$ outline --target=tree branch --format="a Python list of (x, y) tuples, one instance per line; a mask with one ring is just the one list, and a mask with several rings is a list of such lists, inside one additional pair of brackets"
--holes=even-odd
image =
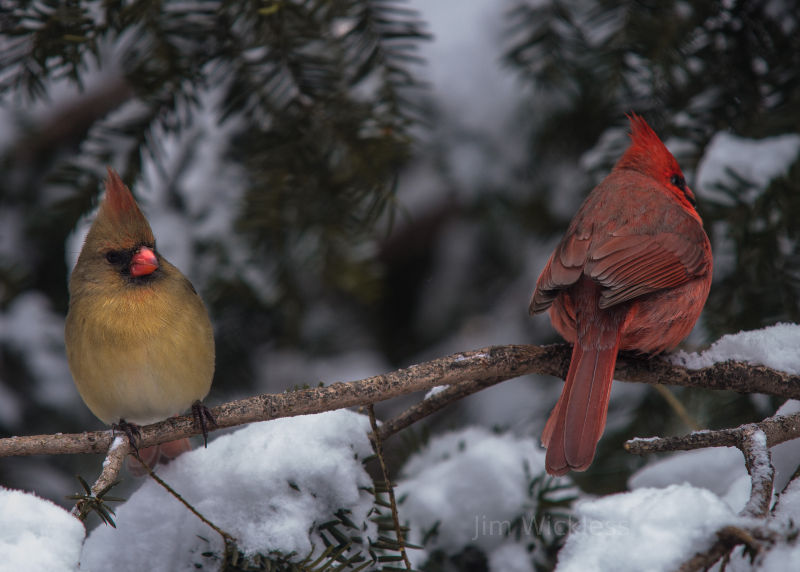
[(743, 430), (743, 436), (740, 448), (745, 458), (746, 466), (751, 479), (751, 493), (746, 505), (740, 514), (744, 516), (763, 518), (767, 516), (771, 502), (774, 482), (774, 468), (772, 464), (766, 436), (763, 431), (757, 428), (748, 428)]
[[(347, 383), (337, 382), (325, 387), (306, 389), (277, 394), (265, 394), (223, 404), (211, 409), (217, 423), (217, 429), (284, 417), (316, 413), (348, 407), (367, 405), (440, 385), (451, 385), (489, 374), (498, 382), (530, 373), (563, 374), (568, 366), (570, 347), (564, 344), (548, 346), (499, 346), (455, 354), (385, 374)], [(112, 440), (111, 430), (74, 434), (39, 435), (0, 439), (0, 457), (49, 454), (105, 453)], [(191, 416), (177, 416), (141, 428), (140, 448), (199, 434)]]
[(628, 441), (624, 444), (624, 448), (630, 453), (640, 455), (651, 453), (698, 449), (712, 447), (737, 447), (741, 449), (747, 433), (755, 430), (762, 431), (766, 437), (766, 446), (771, 447), (790, 440), (800, 437), (800, 412), (785, 416), (774, 416), (757, 423), (748, 424), (733, 428), (718, 430), (706, 430), (693, 432), (683, 436), (644, 438), (635, 438)]
[[(534, 373), (565, 377), (571, 353), (571, 346), (565, 343), (546, 346), (519, 345), (497, 346), (454, 354), (384, 374), (357, 381), (277, 394), (265, 394), (223, 404), (211, 410), (217, 421), (217, 429), (283, 417), (318, 413), (341, 408), (366, 405), (442, 385), (459, 386), (467, 382), (465, 387), (453, 388), (432, 403), (442, 407), (455, 394), (466, 394), (515, 377)], [(614, 377), (619, 380), (732, 390), (744, 393), (762, 393), (790, 398), (800, 398), (800, 377), (773, 370), (764, 366), (732, 362), (719, 363), (709, 368), (694, 370), (672, 364), (664, 357), (645, 357), (621, 353)], [(0, 457), (47, 454), (106, 453), (113, 438), (110, 430), (74, 434), (40, 435), (0, 439)], [(140, 447), (144, 447), (199, 434), (191, 416), (180, 416), (142, 427)], [(417, 412), (416, 420), (425, 412)]]
[[(717, 561), (724, 557), (728, 558), (731, 552), (736, 546), (743, 545), (752, 553), (757, 553), (761, 548), (762, 543), (775, 543), (774, 534), (766, 534), (762, 528), (747, 528), (735, 526), (726, 526), (716, 532), (717, 539), (707, 551), (695, 555), (678, 568), (678, 572), (696, 572), (709, 570)], [(724, 565), (721, 569), (725, 569)]]
[(382, 441), (420, 420), (467, 396), (498, 383), (504, 380), (499, 378), (470, 380), (447, 386), (437, 393), (410, 407), (400, 414), (382, 424), (378, 431), (378, 438)]

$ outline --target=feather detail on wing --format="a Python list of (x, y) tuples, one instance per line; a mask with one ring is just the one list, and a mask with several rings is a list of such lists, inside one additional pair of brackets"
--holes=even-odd
[(655, 235), (639, 234), (617, 235), (613, 233), (599, 240), (589, 232), (570, 234), (557, 246), (538, 280), (529, 308), (531, 314), (539, 313), (549, 308), (561, 290), (577, 282), (583, 274), (602, 286), (599, 308), (607, 308), (652, 292), (678, 286), (705, 273), (707, 269), (704, 258), (708, 244), (701, 228), (686, 225), (683, 233), (667, 233), (662, 231)]
[(555, 249), (543, 271), (540, 275), (529, 308), (530, 315), (546, 311), (558, 295), (559, 291), (577, 282), (583, 273), (583, 270), (588, 258), (591, 242), (591, 232), (568, 234)]
[(603, 287), (599, 303), (599, 308), (607, 308), (662, 289), (676, 287), (706, 272), (703, 244), (706, 242), (690, 233), (682, 234), (661, 232), (657, 236), (641, 235), (613, 236), (592, 250), (583, 272)]

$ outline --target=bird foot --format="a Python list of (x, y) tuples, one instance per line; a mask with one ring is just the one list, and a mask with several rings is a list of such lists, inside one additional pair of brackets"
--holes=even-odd
[(123, 419), (120, 419), (119, 423), (112, 424), (112, 429), (125, 434), (126, 435), (133, 450), (138, 453), (137, 441), (141, 439), (141, 431), (139, 426), (133, 423), (128, 422)]
[(201, 430), (204, 438), (204, 447), (207, 447), (208, 428), (217, 426), (216, 420), (210, 410), (198, 400), (192, 404), (192, 412), (195, 426)]

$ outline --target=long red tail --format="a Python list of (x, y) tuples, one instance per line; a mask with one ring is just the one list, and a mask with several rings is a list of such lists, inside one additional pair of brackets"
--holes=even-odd
[(586, 470), (592, 462), (597, 444), (605, 427), (609, 398), (621, 335), (621, 326), (624, 316), (617, 312), (599, 312), (589, 317), (584, 327), (577, 326), (578, 338), (574, 346), (569, 369), (562, 393), (545, 426), (542, 441), (547, 450), (546, 459), (546, 471), (553, 475), (563, 475), (571, 470), (580, 471)]

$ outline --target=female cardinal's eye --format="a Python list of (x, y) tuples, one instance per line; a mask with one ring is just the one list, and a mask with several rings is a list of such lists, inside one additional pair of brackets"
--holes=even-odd
[(123, 257), (122, 253), (115, 251), (109, 251), (106, 255), (106, 259), (109, 263), (114, 264), (118, 264), (122, 261)]
[(680, 175), (676, 174), (670, 178), (670, 183), (682, 191), (686, 191), (686, 183), (684, 177)]

